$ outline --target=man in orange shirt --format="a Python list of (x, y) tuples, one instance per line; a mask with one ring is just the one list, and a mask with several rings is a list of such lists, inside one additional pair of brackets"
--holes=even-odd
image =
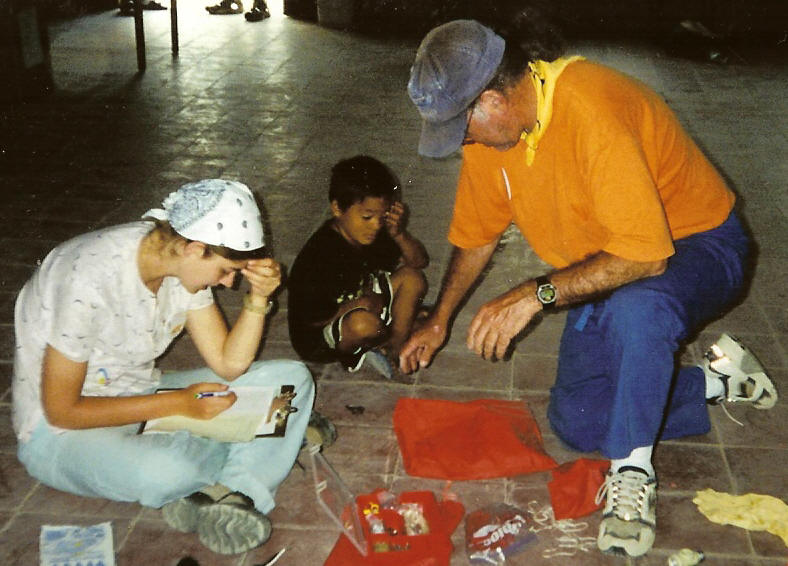
[(449, 239), (455, 248), (435, 310), (401, 350), (400, 367), (408, 373), (428, 365), (445, 341), (454, 312), (491, 257), (504, 230), (514, 221), (536, 253), (556, 269), (547, 275), (527, 280), (481, 306), (470, 324), (466, 345), (484, 358), (503, 358), (512, 339), (541, 312), (569, 306), (548, 413), (552, 427), (567, 444), (583, 452), (599, 451), (612, 461), (605, 484), (606, 502), (597, 542), (601, 550), (639, 556), (651, 549), (655, 528), (656, 476), (650, 457), (657, 440), (705, 433), (710, 429), (706, 402), (747, 401), (762, 409), (772, 407), (778, 395), (759, 362), (745, 346), (725, 333), (698, 366), (674, 370), (675, 355), (683, 341), (710, 320), (723, 314), (743, 292), (750, 242), (733, 209), (735, 197), (662, 100), (642, 83), (580, 57), (561, 57), (561, 43), (524, 12), (496, 31), (474, 20), (457, 20), (435, 28), (423, 39), (412, 68), (408, 91), (424, 122), (418, 152), (429, 157), (445, 157), (465, 145)]

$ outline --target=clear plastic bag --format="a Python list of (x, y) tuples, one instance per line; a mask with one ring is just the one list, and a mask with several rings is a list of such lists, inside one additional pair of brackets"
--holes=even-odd
[(469, 514), (465, 519), (466, 551), (471, 564), (498, 565), (505, 563), (508, 558), (520, 552), (537, 539), (536, 533), (531, 532), (532, 521), (527, 512), (507, 504), (498, 504), (493, 506), (480, 509)]

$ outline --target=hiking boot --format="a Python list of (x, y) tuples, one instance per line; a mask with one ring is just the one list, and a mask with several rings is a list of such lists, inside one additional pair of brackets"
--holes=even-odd
[(200, 509), (214, 503), (214, 499), (202, 492), (196, 492), (188, 496), (166, 504), (161, 509), (163, 517), (169, 526), (174, 529), (181, 532), (192, 532), (197, 529), (198, 517)]
[(650, 550), (654, 542), (656, 525), (655, 514), (657, 480), (639, 468), (624, 466), (616, 472), (609, 471), (595, 498), (598, 504), (605, 498), (604, 510), (597, 541), (599, 549), (605, 553), (624, 554), (634, 557), (643, 555)]
[(212, 504), (199, 509), (196, 530), (202, 544), (214, 552), (221, 554), (239, 554), (258, 547), (263, 544), (270, 538), (272, 531), (272, 526), (270, 521), (266, 516), (255, 509), (251, 500), (240, 492), (232, 492), (223, 497)]
[(212, 6), (206, 6), (205, 8), (211, 15), (229, 15), (243, 13), (243, 6), (241, 0), (222, 0), (219, 4)]
[(318, 412), (313, 410), (311, 414), (305, 434), (305, 441), (307, 445), (313, 445), (323, 447), (329, 447), (334, 444), (338, 435), (334, 424), (328, 419)]
[(775, 404), (778, 397), (775, 386), (766, 374), (764, 367), (752, 352), (739, 339), (727, 334), (722, 334), (720, 338), (714, 343), (704, 355), (702, 366), (705, 373), (718, 376), (723, 383), (725, 390), (724, 396), (711, 400), (717, 403), (751, 403), (756, 409), (771, 409)]

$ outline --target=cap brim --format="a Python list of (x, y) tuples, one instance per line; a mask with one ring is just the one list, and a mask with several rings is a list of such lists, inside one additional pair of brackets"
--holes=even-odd
[(465, 110), (447, 121), (439, 122), (432, 122), (423, 120), (418, 152), (421, 155), (433, 158), (443, 158), (460, 149), (466, 132), (467, 122), (467, 116)]

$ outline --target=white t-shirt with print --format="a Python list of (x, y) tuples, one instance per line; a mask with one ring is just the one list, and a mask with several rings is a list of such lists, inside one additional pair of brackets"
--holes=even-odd
[(47, 343), (75, 362), (88, 362), (86, 378), (82, 390), (83, 396), (118, 396), (138, 394), (158, 384), (160, 374), (154, 367), (155, 359), (162, 354), (184, 327), (187, 311), (203, 308), (214, 302), (210, 288), (190, 294), (175, 277), (166, 277), (155, 296), (144, 284), (140, 276), (137, 260), (140, 241), (154, 226), (149, 222), (134, 222), (81, 235), (60, 245), (50, 252), (18, 296), (15, 309), (16, 342), (13, 389), (13, 425), (18, 438), (25, 443), (44, 415), (41, 400), (41, 373), (43, 356)]

